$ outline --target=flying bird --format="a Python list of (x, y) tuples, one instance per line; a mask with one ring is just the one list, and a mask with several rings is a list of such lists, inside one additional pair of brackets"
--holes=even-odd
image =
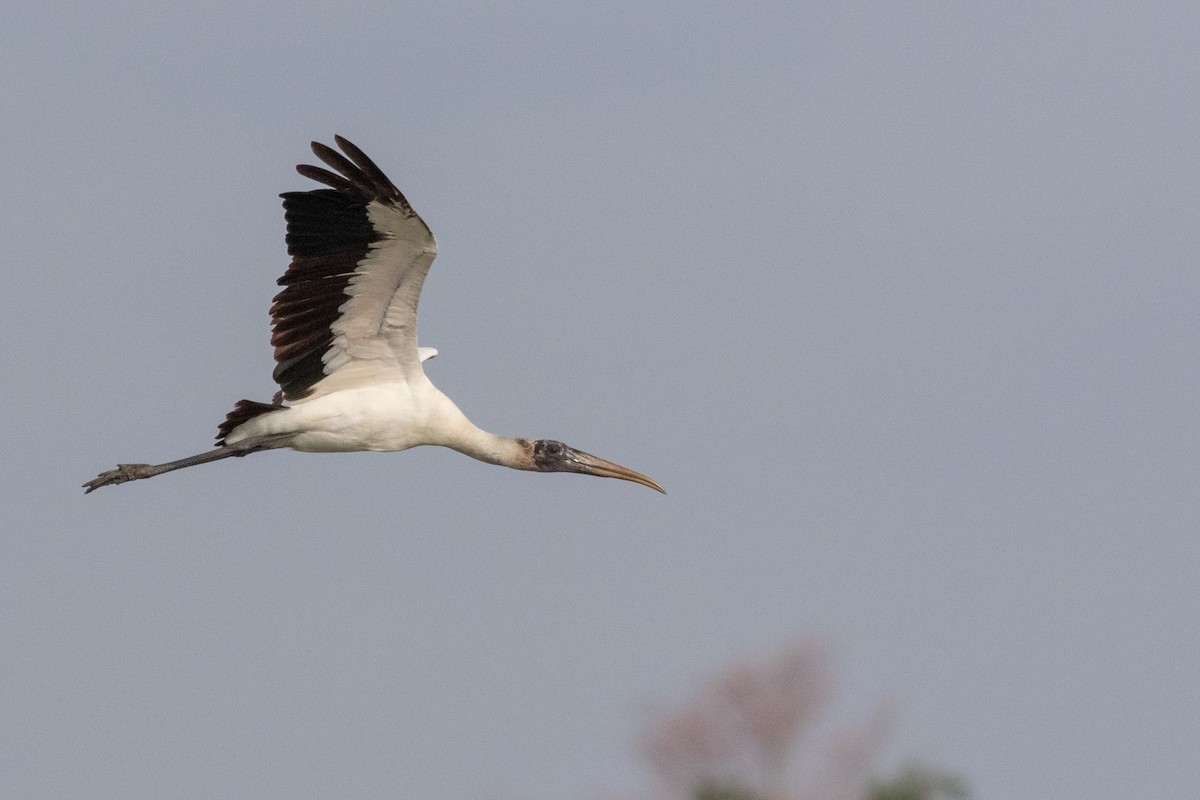
[(417, 308), (422, 286), (438, 249), (434, 235), (387, 176), (355, 144), (335, 135), (340, 151), (313, 141), (312, 152), (329, 168), (300, 164), (296, 171), (327, 188), (282, 193), (287, 228), (286, 241), (291, 260), (271, 309), (275, 366), (272, 379), (281, 387), (270, 404), (241, 399), (220, 425), (215, 449), (164, 464), (121, 464), (82, 485), (86, 492), (222, 459), (282, 448), (308, 452), (400, 451), (421, 445), (442, 445), (487, 463), (538, 472), (570, 472), (632, 481), (665, 493), (661, 485), (645, 475), (550, 439), (528, 439), (495, 435), (477, 427), (427, 378), (422, 364), (437, 352), (417, 344)]

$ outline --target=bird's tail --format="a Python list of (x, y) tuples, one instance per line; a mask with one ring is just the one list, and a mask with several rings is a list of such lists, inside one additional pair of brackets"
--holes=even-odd
[(232, 411), (227, 414), (224, 421), (220, 424), (216, 438), (218, 446), (224, 446), (226, 437), (236, 428), (251, 419), (263, 414), (279, 410), (283, 407), (277, 394), (276, 402), (269, 404), (243, 399), (238, 401)]

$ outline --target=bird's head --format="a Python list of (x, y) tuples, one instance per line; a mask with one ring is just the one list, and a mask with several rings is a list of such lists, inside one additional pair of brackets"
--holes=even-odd
[(531, 442), (532, 469), (541, 472), (570, 472), (603, 477), (615, 478), (635, 482), (666, 494), (665, 489), (655, 481), (648, 477), (632, 470), (570, 447), (559, 441), (544, 439)]

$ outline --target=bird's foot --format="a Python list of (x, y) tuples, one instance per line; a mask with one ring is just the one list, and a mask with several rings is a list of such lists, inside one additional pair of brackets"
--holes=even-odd
[(157, 474), (154, 465), (144, 464), (119, 464), (116, 469), (102, 472), (94, 479), (82, 485), (85, 490), (85, 494), (107, 485), (115, 485), (139, 479), (151, 477)]

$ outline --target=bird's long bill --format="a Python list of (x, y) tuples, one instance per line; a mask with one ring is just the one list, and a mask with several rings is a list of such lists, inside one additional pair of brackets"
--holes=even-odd
[(566, 460), (572, 465), (571, 471), (602, 477), (616, 478), (641, 484), (662, 493), (666, 493), (665, 489), (655, 481), (647, 476), (622, 466), (579, 450), (571, 449), (570, 457)]

